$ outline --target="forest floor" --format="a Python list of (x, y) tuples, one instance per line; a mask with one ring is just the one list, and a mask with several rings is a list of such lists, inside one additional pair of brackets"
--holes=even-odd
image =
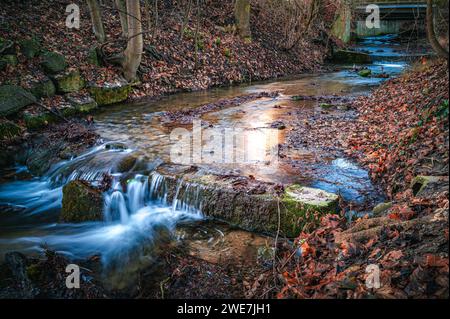
[[(288, 75), (319, 71), (328, 52), (327, 45), (328, 40), (324, 30), (315, 30), (309, 39), (302, 41), (291, 50), (284, 50), (278, 41), (282, 38), (281, 31), (267, 14), (255, 7), (252, 16), (252, 41), (248, 42), (238, 37), (230, 27), (233, 23), (233, 6), (231, 2), (209, 1), (202, 9), (202, 14), (199, 25), (199, 47), (197, 64), (195, 50), (195, 29), (197, 25), (195, 13), (191, 12), (189, 21), (181, 31), (185, 8), (176, 5), (172, 7), (161, 2), (158, 14), (159, 18), (157, 28), (152, 27), (152, 32), (144, 32), (144, 52), (138, 74), (140, 81), (133, 85), (129, 100), (141, 98), (153, 98), (163, 95), (186, 91), (202, 90), (216, 86), (233, 85), (245, 82), (276, 78)], [(43, 50), (60, 53), (65, 57), (68, 65), (66, 70), (79, 70), (87, 86), (121, 83), (122, 79), (120, 68), (111, 64), (101, 66), (93, 65), (89, 56), (97, 42), (93, 34), (89, 14), (84, 4), (80, 5), (81, 13), (80, 29), (70, 29), (65, 26), (65, 7), (74, 2), (67, 0), (39, 1), (14, 2), (14, 5), (2, 5), (0, 9), (0, 38), (15, 41), (27, 39), (37, 39)], [(47, 77), (40, 66), (43, 57), (26, 58), (17, 47), (18, 64), (7, 66), (0, 74), (0, 84), (20, 85), (25, 88), (31, 87), (34, 83), (41, 82)], [(117, 12), (106, 3), (102, 8), (107, 40), (101, 49), (104, 55), (111, 56), (124, 50), (127, 41), (121, 36), (120, 20)], [(67, 103), (68, 94), (41, 98), (40, 103), (49, 108), (57, 111)], [(42, 107), (33, 104), (21, 111), (35, 113), (42, 112)], [(78, 92), (69, 94), (71, 98), (89, 95), (88, 89), (84, 88)], [(9, 118), (24, 127), (21, 114)], [(143, 15), (144, 30), (153, 16)]]
[[(323, 218), (322, 226), (312, 233), (300, 235), (296, 240), (298, 251), (286, 250), (280, 254), (276, 275), (271, 270), (258, 277), (247, 292), (247, 296), (256, 297), (264, 294), (268, 297), (290, 298), (449, 298), (448, 215), (449, 206), (448, 169), (449, 130), (448, 121), (448, 65), (446, 61), (439, 60), (416, 65), (414, 70), (385, 83), (369, 96), (357, 99), (352, 106), (358, 113), (357, 121), (347, 121), (336, 118), (325, 125), (317, 122), (309, 126), (309, 134), (302, 136), (335, 136), (335, 139), (321, 138), (325, 143), (324, 147), (338, 147), (369, 169), (372, 179), (382, 184), (391, 202), (382, 214), (360, 218), (350, 224), (345, 216), (329, 215)], [(420, 193), (410, 185), (417, 175), (438, 177), (439, 182)], [(369, 265), (376, 265), (380, 271), (381, 289), (369, 289), (366, 285)], [(294, 132), (300, 136), (302, 129)]]

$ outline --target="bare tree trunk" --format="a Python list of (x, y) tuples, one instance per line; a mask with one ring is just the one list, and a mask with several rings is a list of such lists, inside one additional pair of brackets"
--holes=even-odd
[(122, 34), (126, 39), (128, 36), (128, 19), (126, 5), (126, 0), (115, 0), (115, 3), (118, 10), (119, 11), (120, 21), (122, 29)]
[(155, 2), (154, 20), (154, 27), (153, 38), (155, 38), (157, 34), (158, 30), (159, 10), (158, 12), (158, 0), (154, 0)]
[(185, 13), (185, 15), (182, 22), (180, 34), (180, 40), (183, 40), (184, 34), (184, 30), (189, 21), (189, 19), (191, 11), (192, 4), (192, 0), (188, 0), (187, 9)]
[(123, 66), (124, 76), (127, 81), (131, 82), (136, 80), (138, 68), (141, 62), (142, 55), (143, 49), (143, 36), (141, 18), (140, 1), (132, 0), (126, 0), (127, 8), (127, 12), (129, 13), (128, 22), (129, 39), (128, 40), (127, 47), (124, 53), (124, 61)]
[(244, 39), (251, 39), (250, 20), (250, 12), (251, 8), (250, 1), (248, 0), (236, 0), (234, 12), (235, 16), (238, 34)]
[(449, 58), (449, 52), (441, 45), (437, 39), (435, 31), (434, 19), (433, 8), (433, 0), (427, 0), (427, 12), (426, 16), (427, 22), (427, 33), (428, 39), (431, 45), (434, 50), (439, 56), (444, 58), (448, 60)]
[(200, 5), (199, 0), (196, 0), (197, 10), (197, 21), (196, 25), (194, 45), (195, 45), (195, 70), (199, 69), (198, 68), (199, 62), (199, 56), (198, 52), (199, 48), (199, 36), (200, 18)]
[(100, 7), (97, 0), (87, 0), (87, 4), (88, 4), (92, 21), (93, 27), (93, 31), (96, 37), (99, 42), (104, 43), (106, 40), (101, 14)]
[(147, 19), (148, 30), (149, 32), (152, 28), (152, 16), (150, 6), (149, 0), (145, 0), (144, 5), (145, 5), (144, 9)]

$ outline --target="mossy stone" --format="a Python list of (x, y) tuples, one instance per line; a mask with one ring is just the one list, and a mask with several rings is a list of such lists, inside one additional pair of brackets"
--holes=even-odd
[(35, 57), (38, 56), (41, 50), (41, 46), (38, 40), (34, 39), (28, 39), (20, 40), (19, 43), (20, 49), (22, 53), (26, 58), (30, 59)]
[(2, 55), (15, 54), (14, 42), (10, 40), (5, 39), (0, 37), (0, 55)]
[(82, 114), (89, 113), (97, 109), (98, 105), (96, 101), (89, 96), (85, 97), (74, 97), (68, 96), (67, 99), (72, 106), (80, 113)]
[(87, 59), (89, 63), (93, 65), (98, 66), (100, 67), (101, 65), (99, 57), (98, 50), (96, 47), (94, 47), (89, 50), (89, 51)]
[(101, 86), (92, 86), (88, 89), (95, 100), (100, 106), (109, 105), (125, 101), (128, 97), (131, 92), (131, 85), (127, 84), (120, 85), (115, 85), (107, 86), (109, 85)]
[(372, 212), (374, 216), (380, 216), (384, 213), (388, 211), (393, 205), (393, 203), (391, 202), (387, 202), (385, 203), (381, 203), (375, 206)]
[(435, 194), (446, 190), (448, 191), (449, 180), (449, 176), (416, 176), (412, 181), (410, 186), (413, 192), (414, 196), (419, 197), (426, 197), (430, 196), (431, 197)]
[(16, 113), (25, 107), (36, 102), (36, 98), (29, 92), (25, 90), (19, 86), (9, 85), (2, 85), (0, 88), (0, 116), (7, 116)]
[(2, 62), (6, 64), (6, 65), (17, 66), (18, 64), (18, 60), (16, 56), (11, 54), (8, 55), (4, 55), (0, 57), (0, 61), (4, 61)]
[(38, 98), (49, 97), (53, 97), (56, 93), (56, 89), (54, 83), (48, 78), (46, 78), (40, 82), (36, 83), (32, 86), (30, 90), (33, 95)]
[(289, 237), (295, 237), (301, 232), (306, 225), (319, 225), (322, 216), (328, 213), (336, 213), (338, 210), (338, 196), (315, 188), (303, 187), (299, 185), (292, 185), (286, 189), (282, 199), (282, 203), (285, 208), (285, 212), (282, 214), (281, 225), (282, 229), (285, 231), (285, 235)]
[(45, 112), (36, 114), (28, 113), (30, 112), (25, 112), (23, 117), (25, 122), (26, 127), (30, 130), (37, 130), (50, 124), (51, 123), (56, 122), (56, 116), (49, 112)]
[(0, 120), (0, 140), (3, 139), (10, 139), (15, 137), (19, 135), (21, 131), (21, 128), (13, 122), (5, 120)]
[(364, 69), (358, 72), (358, 74), (359, 76), (364, 77), (369, 77), (372, 73), (373, 72), (369, 69)]
[(85, 83), (79, 71), (75, 70), (76, 71), (65, 72), (57, 75), (53, 77), (54, 80), (56, 84), (57, 90), (60, 93), (72, 93), (80, 91), (83, 87), (84, 87)]
[(322, 109), (329, 109), (333, 108), (333, 105), (328, 103), (321, 103), (320, 106)]
[(54, 52), (47, 52), (42, 55), (43, 61), (42, 59), (41, 65), (45, 72), (49, 74), (56, 74), (60, 72), (64, 71), (67, 66), (66, 60), (64, 56), (58, 53)]
[(60, 222), (71, 222), (75, 223), (93, 221), (101, 221), (103, 218), (103, 196), (100, 190), (94, 188), (84, 181), (77, 180), (69, 183), (63, 188), (63, 196), (61, 213), (60, 218)]

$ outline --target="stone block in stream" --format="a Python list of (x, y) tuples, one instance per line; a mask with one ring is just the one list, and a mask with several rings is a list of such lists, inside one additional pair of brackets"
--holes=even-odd
[(365, 53), (355, 51), (341, 50), (337, 50), (333, 55), (333, 61), (337, 63), (361, 64), (368, 64), (372, 63), (372, 59), (370, 55)]
[(10, 85), (2, 85), (0, 88), (0, 116), (6, 116), (14, 114), (18, 112), (25, 107), (36, 102), (36, 98), (30, 93), (18, 86)]
[(78, 181), (73, 181), (64, 186), (63, 191), (63, 196), (61, 213), (60, 218), (60, 222), (70, 222), (75, 223), (93, 221), (99, 221), (103, 220), (103, 196), (101, 191), (93, 187), (84, 181), (76, 180)]
[(106, 83), (102, 85), (95, 85), (89, 87), (89, 91), (99, 106), (109, 105), (125, 101), (128, 97), (131, 91), (131, 85), (126, 83), (120, 83), (110, 84)]
[[(244, 229), (261, 233), (276, 234), (280, 222), (280, 234), (290, 238), (297, 237), (305, 226), (313, 228), (319, 225), (320, 218), (325, 214), (338, 212), (338, 196), (321, 190), (294, 185), (286, 189), (284, 193), (279, 197), (272, 193), (254, 194), (234, 189), (232, 183), (213, 175), (198, 176), (187, 174), (168, 174), (165, 169), (159, 168), (158, 172), (164, 177), (164, 189), (170, 204), (177, 195), (178, 202), (182, 202), (189, 207), (194, 207), (202, 212), (207, 217), (214, 218)], [(180, 177), (184, 180), (181, 184)]]

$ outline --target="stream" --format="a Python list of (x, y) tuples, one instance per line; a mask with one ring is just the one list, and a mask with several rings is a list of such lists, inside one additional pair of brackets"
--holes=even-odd
[[(272, 122), (290, 119), (293, 110), (304, 109), (307, 113), (318, 109), (318, 101), (293, 101), (292, 95), (325, 96), (335, 95), (350, 96), (367, 94), (386, 79), (372, 77), (364, 78), (352, 71), (352, 65), (341, 65), (339, 71), (316, 75), (305, 75), (298, 77), (227, 88), (217, 88), (202, 92), (182, 93), (165, 97), (158, 101), (133, 103), (106, 108), (96, 115), (96, 129), (104, 143), (73, 159), (57, 163), (41, 178), (28, 176), (26, 167), (0, 168), (0, 175), (12, 170), (16, 172), (13, 179), (0, 185), (0, 261), (8, 251), (19, 251), (29, 254), (38, 254), (47, 247), (75, 260), (100, 255), (104, 268), (130, 272), (152, 263), (159, 240), (191, 241), (190, 247), (207, 260), (214, 260), (221, 247), (241, 259), (242, 246), (248, 245), (253, 251), (248, 258), (255, 258), (257, 248), (272, 239), (261, 235), (251, 234), (214, 221), (206, 222), (196, 201), (202, 201), (193, 194), (189, 199), (177, 196), (170, 203), (164, 194), (162, 176), (153, 170), (163, 162), (170, 162), (170, 150), (174, 143), (170, 137), (171, 129), (162, 126), (158, 119), (161, 112), (192, 108), (230, 98), (258, 92), (281, 92), (277, 97), (257, 99), (238, 106), (213, 111), (202, 115), (202, 125), (222, 130), (239, 127), (250, 128), (254, 131), (270, 128)], [(252, 175), (255, 179), (267, 182), (290, 184), (298, 183), (340, 194), (346, 201), (361, 202), (370, 197), (375, 201), (380, 201), (385, 197), (371, 182), (367, 171), (345, 158), (330, 154), (314, 155), (314, 150), (305, 149), (302, 156), (310, 174), (295, 174), (286, 166), (270, 167), (256, 154), (254, 160), (240, 164), (204, 163), (199, 165), (203, 170), (220, 174)], [(104, 194), (104, 221), (77, 224), (59, 223), (58, 217), (61, 207), (63, 186), (72, 180), (81, 179), (97, 183), (105, 173), (113, 176), (112, 189)], [(410, 54), (390, 36), (364, 39), (356, 49), (370, 52), (374, 59), (374, 63), (366, 66), (375, 74), (384, 72), (395, 78), (408, 67)], [(121, 159), (136, 152), (143, 154), (146, 160), (144, 169), (148, 174), (127, 174), (128, 184), (125, 192), (119, 182), (125, 173), (118, 173), (117, 166)], [(249, 137), (250, 153), (260, 147), (261, 141), (257, 137)], [(276, 143), (285, 143), (286, 133), (282, 130)], [(312, 157), (320, 157), (318, 161), (307, 161)], [(214, 247), (205, 253), (205, 247)], [(234, 237), (234, 243), (227, 242)], [(250, 240), (241, 240), (250, 236)]]

